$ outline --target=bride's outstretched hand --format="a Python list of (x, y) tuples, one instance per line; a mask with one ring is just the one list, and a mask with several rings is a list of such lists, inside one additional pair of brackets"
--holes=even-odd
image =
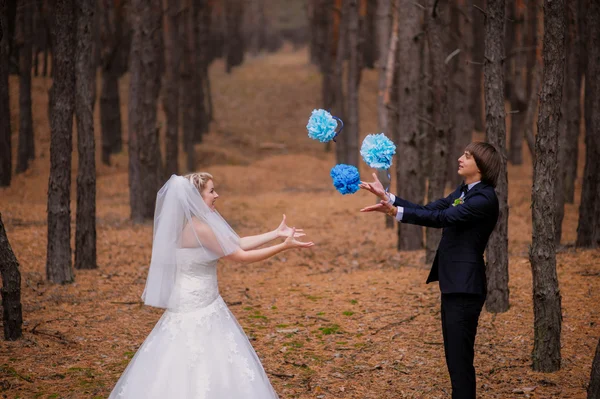
[(295, 236), (297, 230), (295, 228), (291, 228), (291, 232), (284, 242), (284, 245), (288, 248), (306, 248), (314, 246), (314, 242), (303, 242), (296, 240)]
[(386, 192), (382, 184), (377, 177), (376, 173), (372, 173), (374, 180), (373, 182), (361, 182), (359, 185), (360, 188), (368, 191), (374, 194), (383, 200), (388, 200)]
[[(276, 230), (278, 238), (279, 237), (289, 237), (292, 233), (293, 229), (287, 226), (286, 221), (286, 216), (284, 213), (282, 221)], [(300, 237), (305, 236), (305, 234), (302, 229), (295, 229), (294, 237)]]

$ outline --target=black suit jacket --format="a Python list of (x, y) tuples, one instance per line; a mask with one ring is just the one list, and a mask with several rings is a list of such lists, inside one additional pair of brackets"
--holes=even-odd
[(460, 186), (451, 194), (447, 197), (422, 206), (396, 197), (394, 205), (404, 207), (402, 223), (414, 224), (428, 227), (443, 228), (442, 236), (427, 282), (439, 281), (441, 293), (459, 293), (486, 294), (486, 278), (483, 254), (490, 236), (498, 219), (499, 211), (498, 201), (494, 188), (490, 185), (481, 182), (472, 187), (465, 196), (461, 205), (453, 206), (454, 200), (461, 196)]

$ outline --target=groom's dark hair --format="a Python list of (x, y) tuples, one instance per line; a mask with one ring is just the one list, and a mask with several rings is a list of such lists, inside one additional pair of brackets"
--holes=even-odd
[(481, 173), (482, 182), (496, 187), (502, 163), (500, 154), (493, 145), (485, 142), (472, 142), (465, 148), (465, 152), (469, 152), (473, 157)]

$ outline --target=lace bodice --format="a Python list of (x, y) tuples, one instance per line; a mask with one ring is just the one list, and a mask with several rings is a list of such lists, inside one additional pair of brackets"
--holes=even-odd
[(178, 271), (177, 277), (172, 295), (171, 305), (168, 310), (176, 312), (186, 312), (201, 309), (213, 303), (218, 298), (219, 294), (217, 278), (216, 260), (204, 263), (198, 261), (198, 253), (204, 249), (200, 248), (184, 248), (177, 250), (176, 255)]

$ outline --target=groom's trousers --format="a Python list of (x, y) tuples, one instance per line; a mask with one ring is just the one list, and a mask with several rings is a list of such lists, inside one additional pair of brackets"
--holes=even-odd
[(480, 312), (485, 301), (485, 296), (476, 294), (451, 293), (453, 294), (441, 294), (441, 310), (442, 328), (446, 361), (452, 385), (452, 399), (476, 399), (476, 376), (473, 364), (475, 339)]

